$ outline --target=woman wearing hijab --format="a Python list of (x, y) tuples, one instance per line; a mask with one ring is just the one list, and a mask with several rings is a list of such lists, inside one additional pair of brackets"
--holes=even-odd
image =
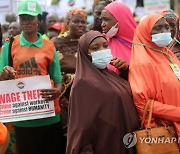
[[(134, 32), (136, 25), (136, 23), (133, 17), (133, 15), (130, 9), (125, 4), (117, 2), (113, 2), (108, 5), (105, 8), (102, 12), (101, 15), (102, 23), (101, 25), (103, 33), (105, 33), (108, 38), (109, 46), (111, 49), (113, 57), (115, 57), (114, 59), (114, 63), (115, 63), (119, 60), (115, 58), (121, 58), (122, 68), (121, 66), (120, 70), (127, 70), (130, 61), (131, 55), (131, 51), (132, 43)], [(114, 67), (109, 65), (108, 68), (116, 72), (117, 72), (117, 69)]]
[(69, 117), (67, 141), (67, 154), (95, 153), (96, 154), (130, 154), (134, 153), (133, 148), (126, 149), (123, 143), (123, 138), (125, 134), (137, 129), (138, 127), (138, 119), (137, 114), (135, 108), (133, 104), (130, 86), (127, 81), (123, 79), (118, 76), (113, 72), (109, 71), (106, 67), (110, 62), (112, 57), (110, 49), (108, 47), (108, 43), (106, 39), (100, 32), (96, 31), (90, 31), (85, 34), (80, 38), (79, 42), (79, 46), (75, 78), (72, 87), (70, 96)]
[(134, 38), (133, 42), (134, 42), (131, 59), (129, 75), (129, 80), (132, 90), (135, 104), (137, 108), (140, 119), (144, 111), (144, 107), (149, 99), (154, 100), (153, 107), (152, 116), (151, 127), (163, 126), (159, 120), (160, 119), (169, 125), (174, 125), (177, 132), (179, 138), (180, 136), (180, 90), (180, 69), (179, 71), (180, 62), (174, 54), (167, 47), (172, 41), (171, 35), (170, 28), (166, 20), (162, 15), (158, 14), (152, 14), (143, 19), (139, 24), (136, 29)]
[(162, 13), (166, 20), (169, 24), (171, 31), (172, 38), (174, 39), (168, 47), (168, 48), (174, 52), (174, 53), (178, 58), (180, 61), (180, 38), (179, 23), (179, 17), (172, 11), (174, 10), (169, 10), (162, 12)]

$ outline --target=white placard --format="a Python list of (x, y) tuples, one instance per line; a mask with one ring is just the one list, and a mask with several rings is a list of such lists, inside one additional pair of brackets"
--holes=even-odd
[(127, 5), (128, 7), (129, 5), (129, 9), (130, 8), (132, 13), (136, 12), (135, 11), (136, 6), (137, 4), (137, 0), (117, 0), (115, 1), (121, 2)]
[(12, 8), (11, 7), (12, 5), (11, 0), (0, 0), (0, 12), (10, 12)]
[(162, 11), (170, 9), (170, 0), (144, 0), (144, 7), (147, 14), (156, 13), (162, 12)]
[(37, 119), (55, 116), (54, 107), (54, 102), (52, 101), (46, 102), (41, 98), (40, 93), (40, 89), (48, 89), (52, 87), (51, 84), (49, 76), (48, 75), (46, 76), (36, 76), (12, 80), (0, 81), (0, 122), (8, 122), (21, 121), (28, 120)]

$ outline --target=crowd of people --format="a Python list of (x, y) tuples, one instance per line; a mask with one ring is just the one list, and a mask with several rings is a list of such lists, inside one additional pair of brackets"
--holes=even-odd
[[(180, 46), (179, 16), (172, 10), (166, 10), (160, 13), (156, 13), (146, 16), (140, 21), (136, 22), (132, 13), (128, 6), (119, 2), (107, 0), (95, 0), (92, 9), (94, 18), (94, 22), (88, 25), (87, 22), (87, 13), (81, 8), (73, 9), (68, 12), (66, 17), (63, 21), (55, 14), (50, 14), (43, 12), (39, 3), (35, 0), (24, 0), (19, 3), (17, 13), (19, 21), (13, 13), (7, 14), (7, 20), (9, 24), (1, 26), (0, 36), (1, 42), (0, 55), (0, 81), (9, 80), (20, 78), (43, 75), (49, 75), (51, 80), (52, 88), (48, 89), (42, 89), (40, 93), (41, 97), (46, 101), (54, 101), (55, 116), (46, 118), (5, 123), (0, 123), (0, 154), (66, 154), (136, 154), (135, 146), (127, 149), (123, 142), (123, 138), (126, 134), (139, 130), (145, 106), (149, 100), (153, 100), (153, 105), (151, 127), (154, 128), (161, 126), (160, 120), (164, 122), (169, 126), (174, 126), (176, 131), (177, 137), (180, 138)], [(23, 65), (28, 61), (33, 59), (36, 65)], [(34, 71), (28, 72), (22, 70), (28, 67), (33, 67)]]

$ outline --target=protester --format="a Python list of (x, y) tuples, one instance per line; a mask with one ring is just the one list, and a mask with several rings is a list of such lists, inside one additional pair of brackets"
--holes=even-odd
[(14, 13), (10, 12), (6, 14), (5, 17), (5, 21), (9, 24), (13, 22), (16, 22), (17, 20), (16, 14)]
[(157, 121), (161, 120), (168, 124), (167, 125), (171, 126), (172, 121), (175, 126), (177, 131), (178, 137), (180, 137), (180, 95), (179, 91), (180, 87), (180, 82), (178, 78), (180, 79), (179, 72), (180, 62), (170, 49), (166, 48), (171, 42), (172, 40), (169, 26), (166, 20), (162, 15), (158, 14), (152, 14), (143, 19), (139, 24), (136, 29), (133, 41), (134, 44), (132, 49), (132, 53), (130, 65), (129, 76), (129, 80), (132, 90), (135, 104), (137, 108), (140, 119), (144, 111), (144, 108), (148, 100), (153, 100), (154, 102), (152, 112), (152, 116), (151, 127), (162, 126), (161, 122)]
[(73, 73), (75, 72), (75, 64), (76, 60), (75, 55), (77, 51), (78, 43), (80, 36), (81, 36), (85, 33), (86, 27), (86, 22), (87, 16), (86, 12), (82, 9), (72, 9), (74, 10), (70, 10), (67, 14), (66, 20), (62, 29), (61, 30), (61, 36), (57, 38), (59, 41), (60, 46), (59, 47), (57, 50), (63, 55), (63, 57), (60, 62), (61, 64), (62, 72)]
[(48, 15), (47, 13), (46, 20), (46, 24), (47, 28), (48, 28), (57, 22), (58, 22), (59, 18), (58, 20), (58, 15), (56, 14), (49, 13)]
[(46, 17), (48, 14), (48, 12), (44, 11), (42, 13), (41, 20), (38, 27), (38, 31), (41, 35), (45, 34), (47, 30), (46, 23)]
[(64, 129), (64, 133), (66, 137), (67, 129), (67, 118), (68, 108), (69, 96), (71, 87), (74, 77), (75, 70), (76, 64), (76, 59), (78, 44), (79, 38), (85, 33), (86, 29), (86, 24), (87, 16), (86, 12), (82, 9), (73, 9), (68, 12), (65, 20), (64, 25), (61, 30), (61, 36), (51, 40), (55, 43), (57, 51), (58, 51), (62, 74), (63, 75), (62, 88), (60, 100), (60, 102), (62, 110), (62, 125)]
[(47, 35), (48, 36), (50, 40), (54, 37), (55, 37), (59, 36), (59, 32), (60, 33), (63, 26), (63, 23), (59, 22), (58, 22), (54, 24), (48, 28)]
[(0, 154), (5, 154), (7, 148), (9, 143), (10, 137), (6, 127), (1, 123), (0, 124)]
[[(4, 45), (1, 54), (0, 73), (0, 80), (7, 80), (17, 78), (27, 77), (41, 75), (49, 75), (54, 86), (52, 89), (47, 89), (41, 90), (41, 96), (47, 101), (54, 100), (55, 111), (56, 115), (54, 117), (24, 121), (14, 122), (15, 128), (17, 152), (17, 154), (41, 154), (39, 153), (47, 154), (52, 154), (63, 153), (62, 148), (61, 141), (60, 116), (59, 117), (60, 108), (58, 102), (58, 97), (60, 93), (61, 89), (61, 78), (60, 67), (58, 57), (54, 46), (52, 42), (42, 39), (41, 33), (37, 33), (38, 25), (41, 15), (41, 7), (36, 1), (32, 0), (24, 0), (19, 3), (18, 8), (18, 12), (20, 23), (22, 29), (22, 33), (14, 38), (11, 48), (11, 53), (9, 53), (9, 40)], [(30, 69), (34, 71), (24, 71)], [(12, 57), (12, 61), (8, 60)]]
[[(120, 60), (115, 58), (121, 58), (122, 67), (119, 69), (123, 70), (127, 70), (130, 61), (131, 55), (131, 49), (134, 32), (136, 25), (136, 23), (134, 19), (130, 9), (125, 4), (117, 2), (113, 2), (111, 3), (105, 7), (101, 14), (102, 23), (101, 25), (103, 33), (106, 33), (106, 35), (108, 38), (109, 45), (111, 49), (113, 57), (115, 57), (114, 62), (117, 62), (117, 60)], [(116, 68), (110, 65), (107, 67), (117, 73), (118, 72)]]
[(106, 6), (113, 1), (109, 0), (94, 0), (94, 2), (92, 8), (92, 12), (94, 20), (94, 21), (93, 23), (88, 25), (87, 28), (88, 32), (90, 30), (96, 30), (102, 32), (101, 23), (102, 23), (100, 18), (101, 14), (101, 12), (104, 8)]
[(42, 35), (43, 39), (49, 40), (49, 38), (47, 34), (48, 28), (52, 26), (54, 24), (58, 22), (58, 18), (57, 14), (53, 14), (49, 13), (51, 14), (47, 14), (46, 18), (45, 22), (46, 20), (46, 32)]
[(7, 21), (3, 24), (2, 25), (2, 33), (3, 37), (2, 39), (3, 45), (5, 41), (9, 36), (9, 34), (8, 29), (9, 31), (9, 26), (12, 22), (16, 22), (17, 19), (16, 14), (15, 14), (11, 12), (7, 13), (5, 16), (5, 21)]
[(21, 28), (19, 23), (17, 22), (12, 22), (9, 26), (8, 30), (9, 36), (9, 37), (13, 37), (20, 34), (21, 32)]
[(91, 31), (86, 33), (80, 38), (79, 43), (79, 48), (78, 52), (76, 72), (74, 81), (72, 86), (70, 98), (68, 129), (67, 142), (67, 147), (66, 154), (78, 154), (82, 153), (95, 154), (134, 154), (134, 148), (125, 148), (125, 145), (123, 143), (123, 138), (125, 134), (135, 130), (138, 128), (138, 118), (137, 113), (135, 107), (133, 103), (131, 91), (130, 87), (127, 81), (121, 78), (116, 74), (105, 67), (110, 63), (112, 57), (110, 49), (108, 47), (108, 43), (106, 39), (100, 32), (96, 31)]
[(6, 39), (7, 39), (9, 35), (8, 32), (9, 24), (5, 23), (1, 25), (2, 37), (2, 43), (3, 45)]
[(180, 36), (179, 32), (180, 34), (179, 25), (179, 17), (172, 11), (174, 10), (170, 10), (162, 12), (163, 15), (169, 24), (171, 31), (172, 38), (174, 39), (168, 47), (171, 49), (169, 50), (172, 50), (178, 58), (180, 61)]

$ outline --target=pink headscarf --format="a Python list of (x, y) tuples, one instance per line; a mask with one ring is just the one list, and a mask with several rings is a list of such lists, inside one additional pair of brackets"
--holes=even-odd
[[(136, 23), (133, 17), (133, 15), (129, 7), (122, 3), (118, 2), (113, 2), (111, 3), (104, 8), (109, 11), (114, 17), (118, 22), (118, 32), (115, 37), (109, 38), (109, 45), (111, 49), (112, 53), (113, 56), (116, 57), (124, 59), (128, 64), (130, 63), (131, 53), (131, 46), (133, 39), (134, 31), (136, 27)], [(113, 72), (117, 72), (117, 70), (114, 66), (110, 65), (109, 64), (108, 69), (115, 71)]]

